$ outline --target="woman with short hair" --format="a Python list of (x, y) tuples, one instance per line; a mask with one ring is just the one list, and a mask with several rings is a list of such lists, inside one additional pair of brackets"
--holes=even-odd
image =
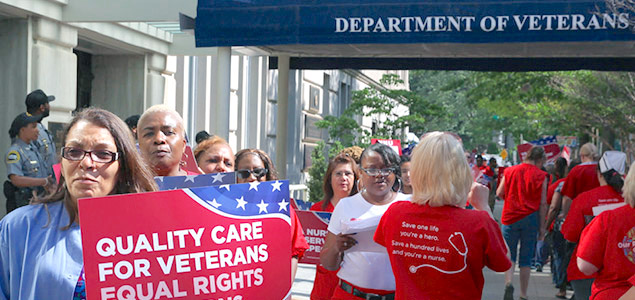
[(0, 222), (0, 299), (85, 299), (82, 250), (77, 201), (79, 198), (100, 197), (116, 194), (136, 193), (158, 190), (148, 167), (139, 154), (130, 131), (124, 122), (112, 113), (101, 109), (90, 108), (80, 112), (74, 117), (64, 135), (62, 143), (61, 177), (57, 190), (52, 194), (44, 198), (35, 200), (35, 204), (22, 207), (5, 216)]
[(393, 203), (382, 217), (374, 237), (376, 242), (386, 247), (396, 282), (396, 299), (481, 299), (484, 280), (482, 270), (485, 266), (497, 272), (505, 271), (511, 267), (511, 263), (506, 254), (507, 250), (498, 225), (488, 212), (487, 198), (483, 197), (483, 211), (464, 209), (473, 184), (473, 178), (462, 147), (459, 141), (449, 133), (433, 132), (425, 135), (413, 152), (411, 164), (411, 180), (413, 187), (413, 194), (410, 202), (405, 201)]
[(233, 172), (234, 168), (235, 156), (229, 144), (222, 138), (217, 136), (213, 136), (206, 139), (199, 143), (194, 150), (194, 155), (199, 168), (206, 174), (212, 173)]
[[(368, 220), (379, 219), (393, 202), (407, 199), (406, 195), (399, 193), (400, 159), (397, 153), (388, 146), (378, 143), (364, 150), (361, 156), (360, 162), (362, 190), (353, 196), (342, 199), (336, 207), (330, 220), (326, 240), (320, 255), (320, 262), (326, 269), (334, 271), (339, 268), (338, 275), (340, 283), (334, 292), (332, 299), (368, 299), (368, 297), (384, 297), (380, 299), (390, 299), (394, 298), (395, 280), (391, 270), (387, 251), (376, 252), (371, 249), (363, 249), (353, 248), (362, 236), (353, 234), (344, 234), (343, 222), (354, 220)], [(372, 244), (372, 238), (367, 236), (364, 244)]]

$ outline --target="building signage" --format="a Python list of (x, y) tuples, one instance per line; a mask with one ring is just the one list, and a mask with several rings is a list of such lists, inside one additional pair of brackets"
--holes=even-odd
[(578, 1), (561, 0), (557, 1), (487, 1), (483, 0), (439, 1), (420, 1), (404, 0), (386, 1), (372, 0), (360, 5), (359, 1), (343, 0), (310, 1), (290, 0), (275, 1), (270, 0), (238, 1), (224, 0), (199, 0), (195, 34), (198, 47), (223, 46), (305, 44), (369, 44), (428, 43), (490, 43), (567, 41), (571, 42), (612, 40), (616, 41), (635, 40), (635, 33), (629, 29), (629, 12), (613, 13), (607, 11), (605, 1), (582, 0)]

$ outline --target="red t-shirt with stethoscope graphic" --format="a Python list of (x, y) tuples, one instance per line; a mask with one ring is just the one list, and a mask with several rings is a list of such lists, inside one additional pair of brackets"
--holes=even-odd
[(452, 206), (433, 207), (404, 201), (393, 203), (382, 217), (375, 233), (374, 240), (387, 248), (397, 287), (395, 299), (481, 299), (484, 281), (482, 269), (486, 266), (495, 271), (501, 272), (511, 268), (511, 263), (506, 254), (507, 249), (498, 225), (486, 212), (465, 209)]

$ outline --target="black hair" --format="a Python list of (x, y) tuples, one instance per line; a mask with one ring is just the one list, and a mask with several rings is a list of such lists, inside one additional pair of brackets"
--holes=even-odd
[(400, 155), (400, 166), (403, 165), (403, 164), (411, 161), (411, 157), (406, 155), (402, 155), (401, 157)]
[(196, 134), (195, 139), (196, 143), (198, 144), (207, 139), (213, 137), (207, 131), (203, 130), (201, 131), (200, 131)]
[(124, 121), (130, 130), (137, 127), (138, 122), (140, 118), (140, 115), (136, 114), (138, 115), (133, 115), (125, 119)]
[(556, 159), (554, 163), (554, 172), (556, 176), (560, 179), (564, 178), (567, 166), (567, 161), (564, 157), (560, 157)]
[(400, 164), (401, 160), (397, 152), (396, 152), (390, 147), (386, 145), (380, 143), (376, 143), (365, 149), (362, 153), (360, 157), (360, 168), (362, 159), (367, 156), (369, 152), (374, 152), (380, 155), (381, 158), (386, 167), (393, 169), (393, 173), (396, 175), (396, 179), (393, 185), (393, 191), (398, 191), (399, 189), (401, 175)]
[(622, 193), (622, 189), (624, 185), (624, 180), (621, 174), (619, 174), (616, 170), (612, 169), (602, 173), (600, 169), (600, 165), (598, 163), (598, 170), (602, 176), (609, 186), (611, 186), (615, 191), (616, 192), (620, 194)]

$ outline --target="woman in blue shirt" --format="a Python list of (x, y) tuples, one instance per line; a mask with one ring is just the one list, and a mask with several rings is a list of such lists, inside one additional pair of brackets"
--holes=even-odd
[(35, 199), (35, 204), (22, 207), (5, 216), (0, 222), (0, 299), (85, 299), (83, 273), (83, 262), (77, 203), (77, 199), (81, 198), (150, 191), (157, 189), (151, 173), (137, 151), (133, 138), (125, 123), (112, 113), (101, 109), (89, 108), (79, 113), (71, 122), (64, 136), (61, 166), (62, 174), (58, 188), (53, 194), (41, 199)]

